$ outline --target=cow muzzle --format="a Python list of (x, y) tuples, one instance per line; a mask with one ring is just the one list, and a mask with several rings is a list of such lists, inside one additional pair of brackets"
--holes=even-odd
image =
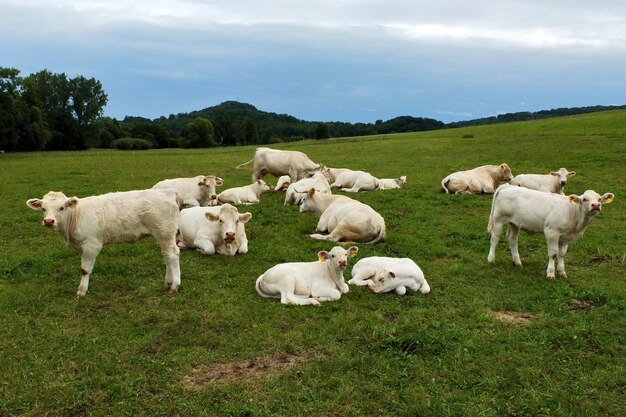
[(231, 243), (235, 241), (235, 233), (233, 232), (229, 232), (225, 233), (224, 241), (227, 243)]
[(342, 270), (346, 268), (347, 267), (347, 263), (346, 261), (340, 260), (339, 262), (338, 260), (338, 265), (339, 269), (343, 269)]
[(591, 210), (594, 211), (601, 211), (601, 204), (597, 203), (598, 204), (591, 204)]
[(43, 223), (44, 226), (49, 227), (54, 227), (55, 223), (55, 220), (53, 219), (48, 218), (44, 218)]
[(565, 186), (567, 183), (567, 181), (561, 181), (560, 184), (561, 186)]

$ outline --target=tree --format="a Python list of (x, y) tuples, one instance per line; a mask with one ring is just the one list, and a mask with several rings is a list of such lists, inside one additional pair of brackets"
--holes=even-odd
[(259, 139), (258, 133), (256, 127), (254, 123), (250, 117), (236, 118), (232, 123), (231, 129), (233, 137), (235, 143), (239, 145), (254, 144), (258, 143)]
[(319, 140), (320, 139), (328, 139), (330, 136), (328, 126), (324, 123), (317, 123), (314, 133), (314, 137)]
[(197, 117), (186, 125), (181, 134), (181, 146), (187, 148), (199, 148), (212, 147), (216, 145), (213, 124), (207, 119), (201, 117)]
[(70, 93), (70, 108), (77, 122), (78, 128), (78, 142), (81, 148), (86, 147), (85, 140), (85, 131), (88, 126), (95, 122), (102, 113), (107, 102), (108, 98), (103, 89), (101, 83), (94, 78), (87, 79), (81, 75), (69, 81)]
[(163, 125), (153, 123), (144, 122), (133, 125), (130, 129), (130, 133), (131, 137), (145, 139), (151, 142), (155, 148), (164, 148), (169, 146), (170, 142), (170, 133)]

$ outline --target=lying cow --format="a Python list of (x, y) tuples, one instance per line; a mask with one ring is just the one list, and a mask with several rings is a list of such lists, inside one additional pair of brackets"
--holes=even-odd
[(577, 174), (573, 171), (569, 171), (565, 168), (561, 168), (557, 171), (546, 175), (538, 174), (521, 174), (516, 176), (511, 180), (510, 184), (545, 192), (564, 195), (564, 187), (567, 183), (568, 176), (573, 176)]
[(254, 204), (260, 202), (259, 198), (262, 193), (267, 191), (271, 188), (262, 180), (260, 179), (249, 185), (240, 187), (231, 188), (224, 191), (217, 196), (217, 199), (220, 204), (225, 203), (229, 203), (237, 205), (241, 204), (248, 205)]
[(370, 191), (378, 188), (379, 184), (379, 180), (367, 172), (362, 171), (358, 171), (342, 168), (335, 168), (323, 167), (322, 172), (331, 184), (331, 187), (337, 187), (346, 192)]
[(407, 182), (407, 176), (401, 176), (397, 178), (383, 179), (378, 179), (379, 183), (377, 188), (378, 190), (393, 189), (397, 189), (401, 188), (405, 186)]
[(384, 239), (386, 235), (385, 221), (382, 216), (367, 205), (346, 196), (319, 193), (312, 187), (303, 198), (300, 208), (300, 212), (312, 212), (320, 216), (316, 229), (317, 232), (327, 232), (329, 235), (315, 234), (309, 236), (315, 239), (337, 241), (375, 243)]
[(275, 186), (274, 191), (285, 191), (291, 184), (291, 178), (287, 175), (283, 175), (278, 178), (278, 179), (276, 187)]
[(195, 207), (182, 210), (178, 219), (179, 239), (178, 245), (180, 249), (194, 248), (207, 255), (219, 254), (226, 255), (244, 254), (248, 252), (248, 242), (245, 230), (245, 223), (249, 221), (252, 216), (250, 212), (239, 214), (237, 208), (227, 203), (221, 206), (213, 207)]
[(370, 290), (376, 293), (382, 293), (394, 291), (399, 295), (405, 295), (407, 288), (413, 291), (419, 291), (424, 294), (430, 293), (430, 287), (426, 280), (422, 271), (416, 263), (409, 258), (399, 258), (374, 256), (359, 260), (354, 266), (351, 273), (352, 278), (347, 283), (359, 286), (368, 286)]
[(337, 245), (330, 252), (324, 251), (318, 252), (319, 261), (313, 262), (295, 262), (278, 264), (263, 273), (256, 281), (256, 289), (258, 294), (265, 298), (275, 298), (280, 299), (282, 304), (308, 305), (319, 306), (321, 302), (338, 300), (345, 293), (349, 291), (348, 285), (344, 282), (343, 272), (347, 266), (349, 256), (355, 256), (358, 251), (357, 247), (351, 247), (347, 250)]
[(513, 177), (511, 170), (507, 164), (504, 163), (500, 165), (486, 165), (469, 170), (456, 172), (449, 175), (442, 180), (441, 185), (442, 191), (447, 194), (452, 193), (480, 194), (485, 193), (490, 194), (494, 193), (499, 184), (510, 181)]
[(253, 166), (252, 178), (253, 182), (264, 177), (268, 173), (277, 177), (288, 174), (292, 182), (305, 178), (311, 173), (320, 169), (320, 165), (315, 163), (309, 159), (307, 155), (298, 151), (285, 151), (262, 147), (256, 149), (254, 157), (249, 161), (242, 164), (236, 167), (238, 169), (252, 162)]
[(607, 193), (601, 196), (591, 189), (579, 196), (575, 195), (565, 196), (554, 194), (508, 185), (502, 185), (494, 194), (488, 226), (488, 230), (491, 234), (490, 251), (487, 259), (490, 263), (495, 261), (495, 250), (503, 230), (504, 225), (508, 224), (507, 236), (513, 260), (517, 266), (522, 266), (518, 251), (518, 235), (520, 229), (530, 233), (544, 233), (547, 241), (548, 251), (548, 257), (547, 278), (551, 279), (555, 278), (555, 260), (560, 276), (566, 277), (564, 258), (570, 244), (582, 237), (588, 225), (601, 210), (603, 204), (611, 202), (615, 196), (611, 193)]
[(287, 189), (284, 202), (284, 205), (297, 205), (301, 204), (303, 198), (311, 187), (320, 193), (331, 194), (330, 184), (326, 178), (321, 172), (317, 172), (311, 177), (303, 179), (291, 184)]
[(176, 190), (179, 206), (206, 206), (216, 204), (217, 200), (216, 187), (224, 185), (223, 179), (212, 175), (208, 176), (199, 175), (191, 178), (183, 178), (167, 179), (159, 182), (152, 187), (156, 189), (171, 189)]
[(76, 294), (77, 298), (84, 297), (88, 289), (89, 280), (96, 258), (106, 244), (134, 242), (145, 236), (151, 235), (156, 239), (163, 254), (166, 266), (165, 283), (171, 293), (175, 293), (180, 285), (179, 250), (176, 243), (177, 220), (179, 212), (175, 191), (149, 189), (136, 191), (112, 193), (82, 198), (74, 197), (67, 198), (62, 192), (50, 192), (41, 199), (29, 199), (26, 203), (30, 208), (44, 212), (43, 225), (54, 229), (62, 235), (67, 246), (75, 252), (81, 255), (81, 264), (82, 278)]

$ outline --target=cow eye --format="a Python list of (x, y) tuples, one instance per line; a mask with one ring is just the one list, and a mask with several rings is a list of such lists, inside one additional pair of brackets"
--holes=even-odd
[(62, 205), (59, 210), (59, 211), (63, 211), (64, 209), (64, 208)]
[(587, 198), (583, 198), (583, 202), (587, 202), (589, 200)]

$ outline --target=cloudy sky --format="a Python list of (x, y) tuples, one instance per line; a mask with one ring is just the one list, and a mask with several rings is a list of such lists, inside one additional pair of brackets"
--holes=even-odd
[(109, 99), (104, 115), (121, 119), (128, 115), (152, 118), (197, 110), (231, 100), (249, 103), (261, 110), (288, 114), (309, 121), (373, 122), (404, 115), (434, 118), (446, 122), (471, 119), (511, 112), (594, 105), (626, 105), (626, 1), (612, 0), (426, 0), (277, 0), (181, 1), (149, 0), (0, 0), (0, 66), (20, 69), (22, 77), (44, 69), (74, 77), (79, 75), (100, 80)]

